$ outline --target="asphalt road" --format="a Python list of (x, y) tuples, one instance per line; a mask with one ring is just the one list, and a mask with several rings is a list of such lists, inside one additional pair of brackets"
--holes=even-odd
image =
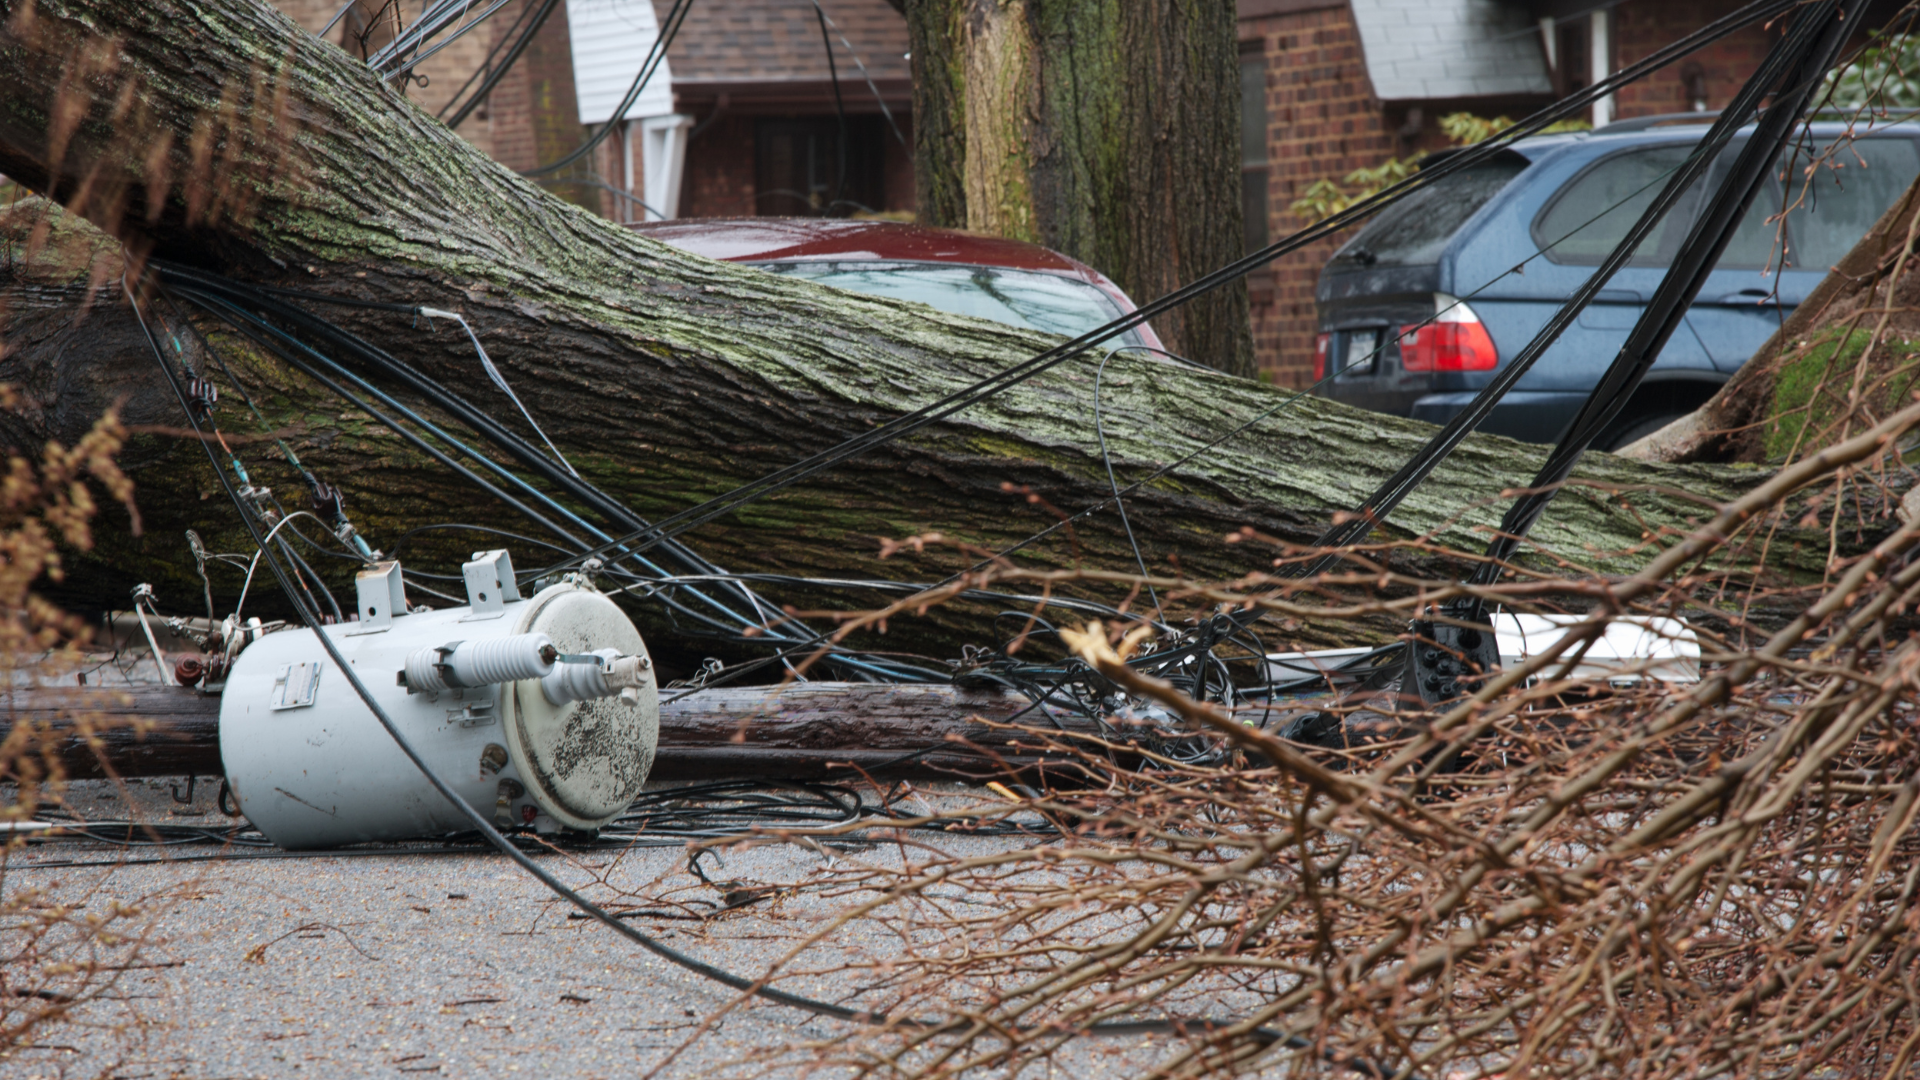
[[(122, 858), (120, 851), (90, 843), (56, 840), (12, 853), (5, 890), (40, 890), (45, 903), (138, 904), (152, 921), (149, 941), (110, 957), (125, 966), (105, 1000), (90, 1003), (0, 1064), (4, 1077), (285, 1077), (290, 1076), (593, 1077), (798, 1076), (804, 1057), (775, 1050), (842, 1034), (846, 1025), (756, 1001), (700, 1027), (737, 997), (733, 991), (650, 955), (595, 923), (567, 918), (568, 909), (507, 860), (494, 855), (386, 852), (353, 856), (209, 859), (219, 848), (126, 849), (122, 865), (59, 865)], [(849, 899), (800, 889), (705, 918), (648, 917), (635, 922), (677, 948), (736, 973), (757, 976)], [(644, 897), (704, 916), (721, 902), (722, 892), (688, 873), (685, 846), (672, 845), (544, 859), (568, 882), (606, 904)], [(175, 804), (168, 781), (145, 781), (124, 794), (107, 781), (74, 784), (65, 801), (88, 818), (225, 825), (213, 802), (218, 785), (200, 784), (191, 805)], [(886, 861), (890, 846), (848, 854), (789, 843), (726, 854), (724, 867), (703, 863), (710, 876), (752, 886), (802, 882), (836, 857)], [(1163, 1036), (1093, 1041), (1026, 1075), (1131, 1075), (1170, 1048)], [(878, 924), (854, 924), (805, 956), (808, 969), (884, 957), (900, 944)], [(849, 978), (827, 973), (782, 980), (782, 988), (831, 1000), (848, 996)], [(997, 838), (940, 838), (943, 847), (973, 854), (1016, 842)], [(929, 793), (938, 802), (978, 801), (980, 793), (956, 788)]]

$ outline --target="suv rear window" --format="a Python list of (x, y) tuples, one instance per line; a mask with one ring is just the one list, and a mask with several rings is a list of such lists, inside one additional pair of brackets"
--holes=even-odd
[(1435, 263), (1452, 235), (1528, 166), (1528, 160), (1516, 154), (1503, 154), (1479, 165), (1449, 175), (1401, 199), (1378, 214), (1334, 258), (1366, 264), (1399, 265), (1423, 265)]

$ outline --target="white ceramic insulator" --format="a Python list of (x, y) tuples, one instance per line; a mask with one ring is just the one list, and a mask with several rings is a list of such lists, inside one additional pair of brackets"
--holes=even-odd
[(432, 695), (448, 691), (449, 686), (442, 678), (436, 666), (442, 660), (439, 648), (430, 647), (417, 650), (407, 656), (405, 664), (405, 675), (408, 692)]
[(541, 680), (542, 690), (547, 699), (554, 704), (611, 697), (646, 685), (648, 663), (639, 655), (621, 656), (616, 649), (606, 648), (588, 654), (601, 658), (600, 664), (556, 664), (552, 672)]
[(543, 632), (460, 642), (448, 652), (444, 646), (420, 649), (409, 655), (406, 662), (407, 685), (412, 692), (437, 694), (455, 687), (476, 687), (543, 677), (554, 671), (554, 665), (548, 658), (555, 650), (550, 637)]
[(446, 662), (454, 677), (464, 686), (481, 686), (544, 677), (552, 671), (554, 664), (549, 658), (555, 651), (550, 637), (544, 633), (529, 633), (504, 637), (462, 642)]

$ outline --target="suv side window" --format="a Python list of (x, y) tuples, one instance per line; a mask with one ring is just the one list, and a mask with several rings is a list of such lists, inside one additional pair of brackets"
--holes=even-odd
[[(1779, 177), (1769, 180), (1743, 218), (1716, 268), (1758, 270), (1777, 265), (1778, 215), (1783, 204), (1791, 206), (1786, 215), (1787, 263), (1793, 267), (1823, 270), (1838, 262), (1920, 173), (1920, 147), (1905, 137), (1862, 138), (1836, 148), (1832, 139), (1818, 149), (1817, 165), (1808, 176), (1806, 153), (1797, 155), (1792, 202), (1783, 202)], [(1601, 159), (1565, 186), (1533, 222), (1533, 240), (1556, 263), (1598, 264), (1611, 252), (1693, 149), (1693, 144), (1668, 144), (1628, 150)], [(1735, 140), (1702, 183), (1696, 183), (1634, 254), (1632, 265), (1665, 266), (1671, 262), (1708, 193), (1715, 190), (1742, 142)]]
[[(1920, 149), (1908, 138), (1858, 138), (1849, 146), (1828, 144), (1818, 149), (1810, 169), (1808, 154), (1783, 154), (1782, 164), (1793, 167), (1788, 215), (1790, 264), (1803, 268), (1825, 271), (1839, 262), (1920, 174)], [(1749, 217), (1763, 208), (1757, 203)], [(1777, 213), (1777, 204), (1767, 212)]]
[[(1588, 168), (1562, 189), (1536, 219), (1532, 229), (1535, 243), (1556, 263), (1599, 264), (1613, 251), (1694, 148), (1691, 144), (1661, 144), (1610, 155)], [(1635, 265), (1661, 265), (1670, 260), (1693, 216), (1694, 192), (1689, 192), (1639, 247), (1630, 262)]]

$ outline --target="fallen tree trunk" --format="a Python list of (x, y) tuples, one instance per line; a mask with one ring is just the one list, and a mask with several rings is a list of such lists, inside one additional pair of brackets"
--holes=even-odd
[[(650, 780), (763, 779), (991, 779), (1047, 773), (1057, 780), (1073, 772), (1066, 756), (1039, 754), (1031, 743), (989, 726), (1014, 720), (1030, 703), (1019, 695), (935, 686), (811, 683), (778, 688), (713, 688), (661, 706), (660, 741)], [(112, 689), (48, 688), (15, 689), (7, 704), (11, 725), (30, 725), (38, 731), (38, 753), (27, 753), (26, 760), (57, 766), (68, 779), (124, 778), (223, 774), (218, 737), (219, 697), (190, 689), (157, 685)], [(1085, 719), (1061, 716), (1057, 725), (1064, 734), (1093, 735), (1097, 729)], [(1038, 713), (1027, 713), (1018, 724), (1053, 726)]]
[[(1043, 350), (1058, 339), (693, 257), (646, 240), (545, 194), (490, 161), (340, 52), (251, 0), (46, 0), (35, 5), (0, 1), (0, 170), (71, 208), (141, 257), (158, 256), (244, 280), (360, 300), (462, 311), (545, 430), (584, 476), (635, 511), (656, 519), (844, 440)], [(691, 546), (732, 571), (934, 580), (972, 561), (951, 549), (882, 562), (880, 540), (931, 531), (998, 551), (1111, 494), (1094, 426), (1096, 357), (1088, 355), (688, 534)], [(1126, 354), (1105, 368), (1099, 404), (1107, 449), (1122, 485), (1172, 466), (1128, 500), (1133, 529), (1149, 566), (1220, 579), (1262, 568), (1270, 554), (1223, 542), (1242, 525), (1293, 541), (1308, 541), (1426, 442), (1427, 425), (1303, 399), (1271, 386)], [(407, 533), (440, 522), (532, 530), (303, 376), (201, 320), (263, 415), (257, 420), (226, 393), (218, 418), (239, 435), (282, 429), (304, 465), (340, 489), (363, 535), (417, 567), (453, 573), (468, 551), (500, 542), (474, 533)], [(82, 262), (15, 260), (6, 293), (0, 378), (23, 387), (23, 409), (4, 433), (16, 446), (68, 438), (117, 399), (131, 422), (178, 428), (183, 420), (122, 297), (112, 245)], [(196, 528), (213, 551), (251, 551), (199, 447), (155, 437), (128, 453), (147, 532), (136, 539), (107, 511), (97, 551), (73, 558), (58, 600), (96, 608), (122, 605), (131, 585), (150, 581), (175, 610), (192, 611), (202, 587), (182, 533)], [(1700, 466), (1650, 468), (1594, 454), (1532, 534), (1539, 545), (1595, 572), (1627, 572), (1643, 562), (1643, 542), (1749, 487), (1755, 474)], [(1533, 474), (1542, 451), (1500, 439), (1471, 438), (1405, 502), (1381, 536), (1431, 535), (1440, 544), (1476, 551), (1499, 514), (1498, 493)], [(511, 404), (488, 383), (464, 334), (392, 311), (313, 307), (522, 429)], [(1108, 509), (1020, 552), (1038, 565), (1131, 568), (1135, 559), (1119, 518)], [(940, 611), (849, 642), (863, 648), (915, 648), (942, 658), (989, 637), (979, 609)], [(1824, 529), (1788, 524), (1768, 551), (1778, 567), (1816, 571), (1826, 562)], [(301, 486), (267, 443), (238, 448), (260, 483), (290, 495)], [(1300, 626), (1291, 641), (1379, 641), (1397, 626)], [(26, 252), (47, 232), (86, 246), (71, 220), (14, 222)], [(1439, 555), (1407, 552), (1394, 569), (1437, 576), (1458, 569)], [(237, 596), (240, 574), (215, 567), (214, 591), (223, 609)], [(650, 641), (687, 632), (642, 609)], [(820, 607), (821, 595), (769, 587), (774, 600)], [(320, 566), (343, 589), (351, 563)], [(168, 322), (161, 338), (192, 340), (184, 324)], [(551, 553), (519, 549), (525, 567)]]

